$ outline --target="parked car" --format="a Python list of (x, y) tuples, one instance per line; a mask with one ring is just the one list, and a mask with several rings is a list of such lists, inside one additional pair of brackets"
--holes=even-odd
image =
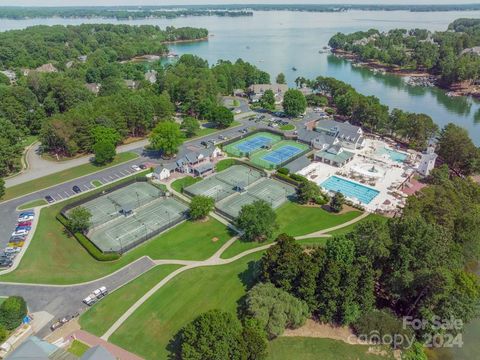
[(28, 211), (26, 211), (19, 214), (19, 217), (30, 216), (34, 216), (35, 214), (36, 213), (32, 210)]
[(21, 251), (21, 248), (17, 247), (6, 247), (4, 250), (5, 254), (9, 254), (8, 253), (12, 254), (17, 253)]
[(32, 225), (32, 221), (25, 221), (21, 222), (18, 222), (17, 226), (30, 226)]
[(227, 137), (223, 135), (219, 135), (219, 139), (222, 140), (227, 140)]
[(55, 202), (55, 200), (52, 196), (48, 195), (44, 197), (46, 198), (45, 199), (49, 204)]
[(19, 242), (10, 242), (6, 245), (9, 247), (16, 248), (14, 247), (19, 247), (19, 248), (23, 247), (24, 243), (23, 241)]
[(25, 240), (26, 236), (27, 235), (18, 235), (16, 236), (12, 236), (9, 240), (10, 242), (23, 241)]
[(147, 166), (144, 164), (140, 164), (139, 167), (142, 171), (143, 170), (147, 169)]
[(13, 260), (9, 259), (3, 259), (5, 260), (0, 260), (0, 267), (11, 267), (13, 264)]
[(18, 231), (14, 231), (11, 235), (11, 236), (26, 235), (27, 235), (29, 231), (25, 230), (26, 229), (22, 229)]
[(108, 291), (106, 287), (104, 286), (101, 287), (95, 290), (85, 298), (82, 300), (86, 305), (90, 306), (97, 302), (98, 300), (102, 298), (108, 294)]
[(203, 146), (207, 147), (208, 145), (209, 144), (205, 141), (201, 141), (200, 145), (201, 144)]
[(22, 230), (25, 230), (29, 232), (31, 230), (31, 226), (18, 226), (15, 228), (15, 232), (18, 232)]
[(133, 165), (132, 164), (131, 169), (135, 171), (139, 171), (142, 169), (137, 165)]
[(77, 194), (81, 192), (81, 190), (79, 186), (76, 185), (72, 187), (73, 192)]

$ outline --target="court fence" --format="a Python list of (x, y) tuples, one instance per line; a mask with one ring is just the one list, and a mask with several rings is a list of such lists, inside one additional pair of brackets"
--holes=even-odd
[[(79, 232), (75, 233), (70, 230), (68, 224), (69, 219), (67, 214), (69, 210), (82, 205), (97, 198), (108, 194), (131, 185), (138, 182), (148, 182), (147, 177), (136, 177), (100, 192), (95, 192), (90, 195), (68, 204), (62, 208), (55, 218), (62, 224), (69, 233), (76, 238), (81, 245), (94, 258), (99, 261), (113, 261), (118, 259), (120, 255), (128, 251), (166, 230), (184, 221), (188, 218), (188, 213), (184, 212), (178, 219), (172, 221), (165, 225), (150, 232), (141, 238), (125, 246), (121, 247), (120, 251), (101, 250), (87, 235)], [(182, 199), (172, 194), (170, 196), (183, 203), (186, 202)]]

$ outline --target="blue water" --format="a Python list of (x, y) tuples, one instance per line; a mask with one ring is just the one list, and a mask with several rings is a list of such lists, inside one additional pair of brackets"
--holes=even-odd
[(400, 163), (404, 163), (408, 156), (407, 154), (398, 151), (386, 147), (379, 149), (377, 152), (378, 155), (388, 155), (392, 160)]
[(245, 153), (249, 153), (255, 150), (259, 149), (263, 146), (270, 144), (272, 141), (272, 139), (267, 137), (260, 136), (250, 139), (248, 139), (235, 146), (240, 151)]
[(262, 157), (263, 160), (273, 163), (277, 165), (282, 163), (286, 161), (295, 155), (301, 152), (302, 150), (296, 147), (288, 145), (281, 147), (269, 153)]
[(335, 176), (331, 176), (320, 185), (327, 190), (341, 193), (347, 197), (358, 200), (364, 204), (369, 204), (379, 193), (379, 191), (363, 185), (359, 183), (351, 181)]

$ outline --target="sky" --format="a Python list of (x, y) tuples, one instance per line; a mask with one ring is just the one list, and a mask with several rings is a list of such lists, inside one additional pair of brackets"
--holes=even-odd
[(0, 5), (7, 6), (78, 6), (95, 5), (99, 6), (103, 5), (178, 5), (201, 4), (223, 4), (227, 3), (244, 4), (254, 3), (271, 4), (289, 4), (293, 3), (312, 4), (363, 4), (443, 4), (480, 3), (480, 0), (380, 0), (296, 0), (232, 0), (156, 0), (0, 0)]

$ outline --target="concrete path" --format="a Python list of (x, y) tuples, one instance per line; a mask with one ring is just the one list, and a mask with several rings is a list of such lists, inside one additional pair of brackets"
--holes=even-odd
[[(221, 258), (222, 253), (238, 239), (238, 235), (227, 241), (217, 252), (208, 259), (204, 261), (197, 261), (190, 262), (186, 265), (174, 271), (164, 278), (145, 294), (126, 311), (102, 336), (101, 338), (106, 341), (116, 331), (122, 326), (127, 319), (157, 291), (178, 275), (188, 270), (200, 267), (224, 265), (229, 264), (244, 257), (257, 252), (266, 250), (276, 243), (272, 243), (257, 247), (247, 250), (230, 258), (226, 259)], [(332, 231), (346, 227), (359, 221), (369, 215), (369, 213), (363, 213), (363, 214), (352, 220), (342, 224), (316, 232), (295, 238), (298, 239), (318, 237)]]
[[(10, 187), (22, 183), (58, 172), (91, 162), (92, 156), (90, 155), (73, 159), (58, 162), (44, 159), (40, 153), (40, 142), (37, 142), (27, 150), (25, 158), (26, 168), (18, 174), (5, 180), (6, 187)], [(139, 141), (117, 147), (117, 153), (119, 153), (141, 149), (148, 143), (148, 139)]]
[(339, 229), (343, 228), (356, 223), (360, 221), (370, 215), (369, 211), (364, 213), (357, 217), (349, 221), (339, 225), (329, 228), (308, 234), (301, 236), (295, 237), (297, 241), (298, 240), (321, 237), (329, 237), (328, 233), (332, 232)]

